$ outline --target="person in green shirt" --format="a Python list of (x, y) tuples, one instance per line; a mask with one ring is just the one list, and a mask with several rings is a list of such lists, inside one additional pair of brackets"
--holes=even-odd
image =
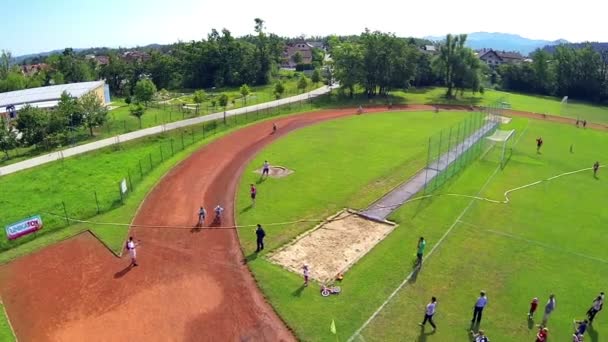
[(420, 237), (417, 247), (417, 264), (415, 265), (419, 266), (422, 264), (422, 260), (424, 252), (426, 246), (426, 242), (424, 238), (422, 237)]

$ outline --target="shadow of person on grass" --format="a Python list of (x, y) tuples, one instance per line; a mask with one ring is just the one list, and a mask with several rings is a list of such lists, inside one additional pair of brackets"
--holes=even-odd
[(130, 272), (133, 267), (130, 265), (125, 268), (115, 273), (114, 276), (115, 279), (119, 279), (123, 277), (129, 272)]
[(429, 332), (425, 332), (425, 328), (426, 327), (422, 326), (420, 328), (420, 334), (418, 337), (417, 341), (420, 342), (426, 342), (429, 335), (434, 335), (436, 331), (432, 330)]
[(593, 325), (588, 325), (588, 327), (587, 331), (591, 342), (598, 342), (598, 332), (594, 329)]
[(259, 253), (257, 251), (246, 256), (243, 260), (243, 265), (244, 265), (252, 261), (256, 260)]
[(300, 297), (305, 287), (303, 284), (301, 286), (296, 289), (296, 290), (292, 292), (292, 296), (296, 297)]
[(412, 284), (416, 283), (418, 275), (421, 269), (422, 265), (418, 265), (416, 266), (415, 266), (410, 277), (409, 282)]
[(244, 213), (249, 211), (253, 208), (253, 204), (251, 204), (241, 210), (240, 213)]
[(264, 183), (266, 181), (267, 177), (261, 176), (256, 182), (257, 185)]
[(534, 325), (534, 320), (533, 318), (529, 316), (527, 320), (528, 325), (528, 329), (531, 330), (533, 329), (535, 324)]

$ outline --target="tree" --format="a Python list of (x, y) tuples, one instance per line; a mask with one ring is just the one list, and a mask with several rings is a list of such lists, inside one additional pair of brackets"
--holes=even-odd
[(318, 69), (315, 69), (312, 74), (311, 76), (311, 80), (312, 82), (315, 86), (321, 81), (321, 77), (320, 73)]
[(136, 103), (131, 105), (130, 105), (129, 109), (132, 116), (134, 116), (138, 119), (139, 123), (139, 127), (141, 130), (142, 126), (142, 122), (141, 119), (145, 112), (146, 108), (140, 103)]
[(299, 80), (297, 86), (300, 91), (303, 92), (305, 91), (308, 85), (308, 81), (306, 77), (303, 75)]
[(144, 103), (147, 108), (148, 104), (153, 98), (157, 90), (153, 82), (149, 79), (140, 79), (136, 84), (134, 90), (134, 95), (137, 101)]
[[(88, 93), (81, 97), (78, 101), (82, 112), (82, 117), (84, 125), (88, 128), (91, 136), (93, 136), (93, 128), (101, 125), (106, 122), (108, 113), (107, 109), (103, 104), (99, 98), (93, 93)], [(141, 127), (141, 121), (140, 124)]]
[(61, 95), (61, 96), (55, 111), (59, 113), (68, 120), (70, 127), (77, 127), (82, 125), (83, 123), (82, 111), (79, 103), (77, 99), (72, 97), (65, 90)]
[(280, 99), (285, 90), (285, 88), (282, 82), (280, 80), (275, 84), (274, 91), (274, 92), (276, 99)]
[(532, 67), (534, 71), (535, 84), (533, 90), (538, 93), (547, 95), (552, 93), (553, 83), (553, 76), (549, 67), (550, 57), (549, 53), (544, 50), (540, 49), (531, 55), (533, 61), (532, 63)]
[(27, 146), (31, 146), (39, 144), (44, 141), (47, 128), (49, 121), (49, 117), (45, 111), (36, 107), (28, 105), (20, 109), (16, 127), (21, 134), (21, 141)]
[(219, 98), (219, 105), (224, 108), (224, 112), (225, 111), (228, 104), (229, 99), (227, 95), (224, 93), (222, 93)]
[(12, 58), (12, 55), (10, 51), (2, 50), (0, 56), (0, 80), (6, 78), (9, 72)]
[(194, 92), (193, 99), (194, 102), (199, 105), (205, 101), (206, 97), (204, 90), (198, 90)]
[(9, 152), (10, 150), (15, 148), (18, 144), (17, 133), (5, 120), (3, 117), (0, 117), (0, 148), (5, 154), (5, 159), (10, 159)]
[(240, 93), (243, 97), (244, 103), (246, 106), (247, 102), (247, 97), (251, 92), (251, 90), (247, 84), (243, 84), (240, 88)]
[(303, 59), (303, 58), (302, 54), (298, 51), (292, 56), (292, 61), (297, 65), (302, 63)]
[(334, 61), (335, 73), (336, 78), (344, 89), (348, 89), (350, 97), (353, 97), (356, 84), (360, 83), (362, 79), (363, 69), (363, 53), (360, 45), (352, 42), (340, 42), (337, 38), (333, 37), (330, 40), (331, 54)]
[(453, 90), (455, 86), (455, 80), (456, 70), (463, 64), (462, 57), (462, 50), (466, 49), (464, 45), (467, 37), (465, 34), (455, 36), (448, 34), (445, 41), (440, 45), (438, 58), (436, 60), (436, 65), (442, 72), (445, 84), (447, 88), (446, 97), (450, 98), (453, 97)]
[(25, 77), (21, 72), (12, 70), (8, 72), (8, 73), (5, 79), (0, 79), (0, 92), (5, 92), (24, 89), (26, 88), (27, 81)]
[(229, 99), (227, 95), (224, 93), (222, 93), (219, 98), (219, 104), (224, 110), (223, 119), (225, 125), (226, 123), (226, 107), (228, 103)]
[(271, 58), (270, 53), (269, 40), (267, 36), (264, 31), (264, 20), (258, 18), (254, 19), (255, 23), (254, 30), (258, 34), (256, 43), (257, 47), (257, 51), (259, 64), (259, 70), (257, 74), (257, 84), (267, 84), (271, 65)]

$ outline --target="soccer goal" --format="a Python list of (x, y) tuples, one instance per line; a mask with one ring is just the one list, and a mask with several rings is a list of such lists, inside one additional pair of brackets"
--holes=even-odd
[(491, 135), (486, 137), (486, 140), (492, 144), (488, 151), (484, 157), (484, 159), (488, 160), (494, 160), (500, 163), (501, 169), (503, 169), (511, 157), (513, 149), (515, 133), (515, 130), (497, 130)]

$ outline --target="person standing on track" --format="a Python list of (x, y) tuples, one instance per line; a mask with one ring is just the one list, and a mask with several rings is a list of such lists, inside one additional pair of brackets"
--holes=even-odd
[(255, 206), (255, 202), (257, 193), (257, 190), (254, 184), (250, 184), (250, 196), (252, 201), (252, 205), (250, 206), (254, 207)]
[(475, 323), (479, 326), (482, 316), (482, 314), (483, 310), (487, 303), (487, 298), (485, 292), (486, 291), (482, 291), (481, 290), (480, 295), (475, 304), (474, 308), (473, 317), (471, 321), (471, 325)]
[(262, 175), (263, 178), (264, 176), (268, 177), (269, 173), (269, 169), (270, 165), (268, 161), (266, 159), (263, 164)]
[(275, 134), (277, 130), (277, 126), (276, 123), (273, 123), (272, 132), (272, 134)]
[(424, 238), (422, 237), (420, 237), (420, 238), (417, 245), (417, 257), (416, 266), (418, 267), (422, 265), (423, 256), (426, 245), (426, 242)]
[(429, 322), (432, 327), (434, 332), (436, 330), (436, 326), (433, 320), (433, 315), (435, 314), (437, 301), (436, 297), (432, 297), (431, 302), (426, 306), (424, 319), (419, 325), (424, 328), (425, 325), (427, 321)]
[(201, 206), (198, 212), (198, 222), (197, 226), (203, 226), (205, 221), (206, 215), (206, 211), (204, 207), (205, 206)]
[(131, 258), (131, 262), (132, 263), (129, 265), (133, 267), (138, 266), (136, 259), (136, 244), (131, 235), (126, 245), (126, 247), (129, 252), (130, 258)]
[(221, 222), (221, 216), (224, 210), (225, 209), (218, 204), (214, 209), (215, 215), (215, 223), (216, 221), (219, 225)]
[(257, 228), (255, 232), (256, 233), (257, 243), (257, 247), (256, 252), (258, 252), (264, 249), (264, 243), (263, 241), (266, 234), (265, 233), (265, 232), (260, 224), (257, 224)]

